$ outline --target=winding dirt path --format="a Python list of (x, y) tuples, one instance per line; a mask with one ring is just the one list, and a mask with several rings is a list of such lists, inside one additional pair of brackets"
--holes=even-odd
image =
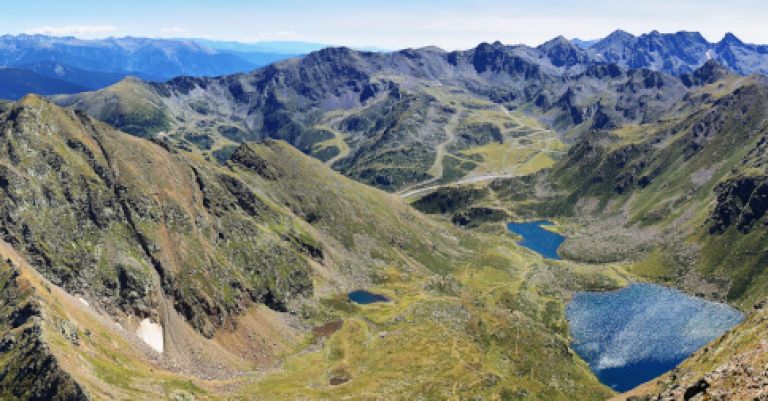
[(462, 185), (486, 181), (493, 180), (499, 178), (507, 178), (515, 176), (513, 173), (497, 173), (495, 174), (485, 174), (467, 177), (461, 179), (447, 184), (429, 186), (405, 191), (400, 193), (401, 198), (405, 198), (424, 193), (433, 191), (444, 186), (457, 185)]
[(339, 153), (335, 156), (325, 162), (324, 164), (330, 167), (339, 160), (343, 159), (349, 155), (351, 151), (349, 145), (345, 142), (344, 134), (328, 126), (323, 126), (323, 128), (333, 133), (335, 137), (332, 144), (339, 149)]
[(426, 186), (443, 178), (444, 172), (443, 162), (447, 153), (447, 147), (456, 140), (456, 135), (455, 131), (458, 126), (460, 113), (454, 113), (444, 127), (445, 132), (448, 136), (448, 138), (436, 147), (436, 158), (432, 165), (427, 172), (432, 178), (413, 184), (400, 191), (407, 191), (406, 193), (417, 191), (420, 189), (414, 189), (414, 188)]
[(455, 132), (459, 122), (459, 113), (454, 113), (444, 128), (445, 131), (448, 136), (446, 140), (438, 145), (436, 149), (436, 157), (434, 163), (427, 172), (434, 177), (421, 183), (421, 185), (441, 179), (444, 173), (443, 161), (447, 152), (446, 148), (456, 140), (456, 134)]

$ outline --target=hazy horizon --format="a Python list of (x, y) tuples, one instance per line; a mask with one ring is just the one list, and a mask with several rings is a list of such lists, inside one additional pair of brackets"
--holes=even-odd
[[(373, 49), (377, 51), (395, 51), (410, 48), (438, 47), (444, 50), (467, 50), (475, 47), (481, 43), (493, 43), (498, 41), (506, 45), (524, 45), (535, 47), (560, 36), (565, 36), (569, 41), (578, 40), (587, 42), (599, 40), (618, 30), (625, 31), (635, 36), (647, 34), (654, 30), (639, 32), (631, 32), (618, 27), (599, 37), (570, 37), (559, 34), (535, 43), (513, 42), (496, 39), (482, 40), (466, 47), (448, 48), (433, 44), (426, 44), (419, 46), (410, 46), (394, 48), (386, 48), (374, 45), (353, 45), (342, 43), (330, 43), (310, 40), (290, 39), (271, 39), (251, 41), (246, 41), (234, 39), (221, 39), (208, 37), (190, 36), (175, 36), (175, 37), (135, 35), (85, 36), (74, 34), (61, 34), (42, 32), (20, 32), (14, 33), (0, 32), (0, 36), (5, 35), (17, 36), (22, 35), (39, 35), (58, 38), (72, 37), (81, 40), (94, 41), (112, 39), (152, 39), (178, 41), (208, 41), (225, 43), (229, 42), (245, 45), (255, 45), (269, 43), (292, 43), (323, 46), (343, 46), (358, 49)], [(708, 42), (715, 43), (721, 40), (726, 33), (732, 33), (746, 43), (763, 45), (768, 44), (768, 40), (764, 42), (746, 40), (741, 36), (729, 30), (718, 38), (708, 37), (699, 31), (684, 30), (670, 31), (655, 30), (661, 33), (668, 34), (680, 32), (700, 32)]]
[(384, 49), (435, 46), (448, 50), (471, 48), (482, 42), (500, 41), (504, 43), (537, 45), (557, 36), (587, 40), (600, 38), (619, 28), (636, 35), (656, 30), (661, 32), (698, 31), (711, 42), (719, 41), (727, 31), (747, 42), (768, 43), (768, 28), (758, 16), (768, 14), (768, 3), (752, 0), (734, 0), (727, 3), (713, 0), (683, 0), (675, 2), (648, 0), (641, 3), (627, 1), (587, 0), (576, 3), (563, 0), (547, 0), (536, 4), (520, 1), (486, 1), (462, 0), (446, 4), (433, 0), (414, 2), (399, 0), (387, 2), (333, 0), (320, 3), (299, 0), (247, 2), (235, 0), (223, 0), (216, 3), (198, 0), (138, 1), (128, 4), (111, 4), (90, 0), (63, 3), (50, 0), (4, 5), (4, 15), (0, 18), (8, 34), (39, 33), (57, 36), (74, 36), (86, 39), (111, 37), (194, 38), (252, 43), (263, 41), (297, 41), (356, 47), (375, 47)]

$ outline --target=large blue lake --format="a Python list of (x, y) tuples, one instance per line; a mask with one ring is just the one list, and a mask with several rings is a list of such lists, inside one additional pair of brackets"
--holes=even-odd
[(673, 289), (651, 284), (634, 284), (618, 291), (577, 293), (565, 310), (573, 339), (572, 347), (589, 365), (600, 381), (618, 391), (626, 391), (673, 368), (691, 354), (735, 325), (743, 319), (742, 313), (726, 305), (695, 298)]
[(557, 250), (564, 241), (565, 237), (561, 235), (545, 229), (541, 226), (554, 224), (548, 221), (539, 220), (541, 221), (519, 222), (508, 223), (508, 230), (523, 237), (522, 241), (517, 242), (520, 245), (526, 247), (538, 253), (546, 258), (560, 260)]

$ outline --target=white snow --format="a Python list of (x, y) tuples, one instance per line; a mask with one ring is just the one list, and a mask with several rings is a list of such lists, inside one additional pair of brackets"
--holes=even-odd
[(144, 342), (158, 352), (162, 353), (164, 349), (164, 342), (162, 325), (158, 323), (153, 323), (150, 319), (146, 318), (141, 321), (136, 333)]

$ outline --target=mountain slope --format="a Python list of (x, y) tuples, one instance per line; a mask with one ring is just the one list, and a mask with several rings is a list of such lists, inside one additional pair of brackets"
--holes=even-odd
[[(132, 80), (94, 93), (57, 97), (58, 104), (73, 107), (139, 136), (160, 135), (186, 147), (197, 147), (207, 154), (243, 141), (279, 138), (322, 160), (333, 160), (333, 167), (354, 179), (393, 191), (429, 182), (457, 179), (492, 162), (484, 153), (490, 148), (474, 153), (473, 148), (498, 145), (527, 150), (528, 144), (541, 140), (542, 125), (559, 132), (564, 139), (576, 138), (589, 130), (654, 120), (686, 94), (686, 88), (679, 79), (648, 70), (625, 70), (615, 65), (591, 64), (583, 51), (562, 38), (536, 48), (485, 43), (472, 50), (447, 53), (434, 47), (386, 53), (359, 52), (344, 48), (331, 48), (244, 74), (215, 78), (180, 77), (163, 84), (143, 84)], [(533, 153), (551, 161), (549, 154)]]
[(545, 216), (572, 221), (573, 228), (559, 252), (565, 257), (586, 262), (608, 262), (626, 260), (632, 263), (631, 272), (647, 279), (664, 282), (700, 295), (728, 301), (745, 310), (767, 295), (764, 243), (766, 237), (764, 190), (766, 129), (768, 122), (768, 81), (761, 76), (745, 77), (726, 74), (711, 62), (691, 74), (689, 82), (697, 83), (684, 99), (655, 121), (594, 131), (584, 134), (551, 170), (530, 176), (497, 180), (478, 189), (445, 188), (414, 203), (420, 209), (431, 212), (450, 213), (457, 222), (466, 222), (466, 216), (483, 216), (476, 211), (489, 208), (525, 217)]
[[(7, 114), (3, 130), (15, 133), (5, 137), (2, 146), (11, 163), (3, 167), (4, 197), (0, 208), (13, 219), (2, 226), (5, 240), (25, 253), (48, 279), (71, 292), (85, 292), (98, 297), (105, 309), (140, 317), (157, 317), (156, 307), (162, 306), (166, 295), (173, 297), (175, 306), (203, 335), (211, 336), (215, 328), (225, 324), (228, 316), (254, 302), (266, 303), (277, 309), (283, 308), (289, 297), (312, 291), (304, 256), (303, 230), (282, 219), (280, 214), (245, 188), (240, 180), (219, 173), (196, 169), (188, 163), (176, 160), (159, 146), (124, 135), (110, 135), (108, 127), (90, 123), (33, 97), (27, 97)], [(247, 236), (257, 236), (262, 239), (257, 246), (243, 242)], [(190, 248), (164, 246), (184, 238)], [(264, 220), (260, 225), (248, 220), (257, 214)], [(202, 279), (212, 268), (219, 272), (215, 277)], [(242, 263), (243, 258), (255, 260), (246, 268)], [(240, 283), (239, 287), (227, 289), (233, 280)], [(32, 153), (18, 153), (23, 148), (34, 149)], [(237, 206), (244, 199), (249, 199), (249, 205)], [(213, 221), (217, 231), (211, 233)]]
[(7, 68), (0, 68), (0, 99), (17, 100), (29, 93), (36, 93), (42, 95), (46, 95), (83, 92), (89, 90), (90, 88), (58, 78), (53, 78), (23, 69)]
[(83, 400), (87, 399), (79, 385), (73, 381), (70, 375), (64, 372), (45, 343), (42, 334), (42, 324), (41, 307), (34, 297), (34, 289), (21, 278), (17, 267), (12, 264), (11, 259), (6, 259), (0, 267), (0, 307), (3, 313), (0, 328), (3, 340), (0, 344), (1, 355), (0, 364), (4, 367), (0, 379), (0, 395), (6, 400), (55, 400), (59, 401), (70, 400)]
[[(696, 281), (686, 284), (684, 273), (694, 271), (725, 290), (726, 298), (745, 307), (765, 296), (765, 277), (762, 247), (756, 244), (767, 234), (760, 222), (763, 217), (761, 188), (764, 153), (762, 149), (768, 115), (768, 83), (762, 79), (731, 80), (710, 85), (697, 94), (704, 103), (690, 112), (648, 131), (650, 135), (637, 142), (604, 146), (593, 139), (575, 145), (567, 161), (554, 173), (566, 187), (577, 187), (568, 202), (593, 198), (598, 201), (598, 209), (607, 215), (625, 213), (626, 225), (669, 232), (669, 236), (692, 236), (701, 248), (681, 246), (677, 249), (666, 249), (663, 253), (679, 254), (663, 263), (669, 271), (665, 276), (683, 286), (695, 286)], [(724, 85), (734, 85), (732, 91), (711, 96)], [(573, 254), (590, 252), (585, 248)]]
[[(207, 161), (197, 153), (174, 150), (161, 140), (150, 141), (124, 134), (81, 114), (29, 95), (0, 114), (3, 135), (0, 145), (0, 232), (0, 254), (19, 270), (15, 285), (29, 288), (40, 310), (40, 350), (48, 348), (67, 388), (80, 388), (87, 399), (316, 399), (350, 397), (411, 398), (419, 394), (435, 397), (530, 397), (550, 400), (603, 399), (611, 394), (569, 349), (565, 332), (564, 301), (572, 292), (589, 288), (616, 288), (626, 282), (616, 268), (566, 265), (540, 259), (515, 245), (511, 237), (462, 231), (418, 213), (399, 198), (347, 179), (280, 141), (241, 145), (225, 165)], [(387, 295), (393, 302), (359, 306), (346, 301), (346, 291), (364, 287)], [(0, 364), (8, 371), (18, 369), (10, 351), (0, 349)], [(25, 351), (24, 356), (37, 361), (39, 353)], [(2, 291), (15, 298), (11, 284)]]
[[(41, 75), (70, 82), (86, 88), (90, 90), (100, 89), (114, 84), (125, 78), (128, 74), (116, 72), (103, 72), (77, 68), (54, 61), (43, 61), (35, 63), (19, 65), (18, 68), (34, 72)], [(155, 81), (162, 79), (138, 72), (134, 72), (131, 74), (147, 81)]]
[(111, 38), (95, 40), (87, 40), (70, 37), (57, 37), (42, 35), (22, 35), (0, 35), (0, 65), (13, 67), (51, 61), (83, 70), (128, 74), (135, 74), (165, 79), (180, 75), (218, 75), (248, 71), (257, 66), (235, 55), (218, 52), (191, 41), (139, 38)]
[(715, 60), (723, 64), (733, 71), (743, 75), (768, 73), (768, 46), (760, 45), (746, 44), (729, 32), (718, 43), (710, 43), (700, 33), (682, 31), (674, 33), (661, 33), (655, 31), (637, 36), (619, 30), (588, 46), (587, 50), (594, 60), (612, 62), (631, 68), (647, 68), (675, 75), (679, 75), (692, 72), (709, 60)]
[(531, 175), (441, 188), (413, 202), (417, 209), (444, 216), (455, 224), (484, 231), (503, 221), (547, 218), (555, 220), (567, 239), (557, 252), (565, 259), (593, 263), (624, 262), (628, 273), (637, 280), (657, 282), (682, 289), (697, 296), (724, 301), (752, 314), (747, 321), (701, 350), (671, 372), (615, 399), (627, 400), (750, 399), (763, 395), (766, 351), (763, 331), (765, 318), (764, 300), (768, 293), (766, 210), (766, 146), (768, 131), (768, 80), (763, 76), (740, 77), (724, 70), (718, 63), (711, 61), (682, 79), (692, 90), (656, 121), (592, 131), (580, 137), (552, 169)]

